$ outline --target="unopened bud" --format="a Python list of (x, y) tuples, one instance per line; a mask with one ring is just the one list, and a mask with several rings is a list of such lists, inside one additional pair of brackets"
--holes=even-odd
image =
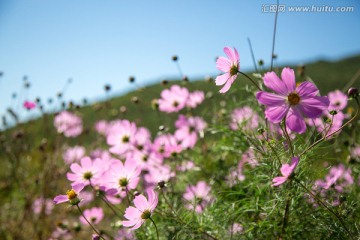
[(350, 88), (348, 91), (348, 96), (353, 98), (357, 98), (359, 96), (359, 92), (357, 88)]
[(172, 56), (172, 60), (175, 61), (179, 60), (178, 59), (178, 57), (179, 56), (176, 55)]

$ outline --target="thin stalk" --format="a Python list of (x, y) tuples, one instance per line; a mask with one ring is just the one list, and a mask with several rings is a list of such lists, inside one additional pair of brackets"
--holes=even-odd
[[(281, 161), (279, 156), (274, 148), (272, 147), (270, 142), (268, 141), (269, 144), (268, 144), (273, 152), (274, 152), (275, 155), (277, 160), (278, 160), (279, 164), (280, 165), (281, 165)], [(266, 140), (264, 133), (262, 133), (263, 136)]]
[(258, 89), (260, 92), (261, 90), (261, 89), (257, 83), (246, 74), (242, 72), (238, 71), (240, 72), (237, 72), (241, 74), (250, 80)]
[(282, 128), (281, 123), (279, 124), (281, 129), (283, 132), (287, 141), (289, 146), (288, 146), (290, 150), (292, 157), (294, 157), (294, 153), (292, 143), (289, 135), (287, 131), (286, 124), (286, 115), (284, 118), (284, 125)]
[(151, 217), (149, 218), (151, 222), (152, 222), (155, 227), (157, 236), (157, 239), (159, 240), (159, 235), (157, 227), (153, 219)]
[(322, 138), (317, 141), (303, 151), (299, 156), (299, 157), (301, 156), (314, 147), (323, 141), (327, 138), (335, 134), (341, 130), (350, 123), (354, 120), (355, 120), (359, 113), (360, 106), (359, 101), (356, 97), (355, 99), (356, 100), (358, 107), (356, 113), (353, 117), (337, 130), (327, 135), (326, 135)]
[(277, 6), (275, 16), (274, 29), (273, 34), (272, 51), (271, 60), (271, 64), (270, 71), (274, 70), (273, 69), (274, 52), (275, 46), (276, 32), (277, 24), (278, 10), (279, 4), (279, 0), (277, 0)]
[(347, 233), (353, 238), (352, 234), (346, 226), (341, 217), (337, 214), (325, 204), (322, 200), (309, 190), (306, 186), (301, 183), (301, 181), (296, 178), (293, 179), (307, 192), (321, 205), (338, 219), (344, 228)]
[(82, 216), (94, 231), (101, 239), (105, 240), (101, 235), (95, 228), (88, 220), (83, 213), (81, 209), (77, 203), (76, 207), (77, 205), (77, 208)]
[(251, 38), (247, 38), (248, 41), (251, 54), (254, 66), (256, 72), (258, 72), (257, 65), (256, 63), (254, 54), (252, 46), (250, 39)]

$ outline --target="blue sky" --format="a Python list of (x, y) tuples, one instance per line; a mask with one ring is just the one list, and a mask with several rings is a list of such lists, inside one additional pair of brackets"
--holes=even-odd
[[(4, 114), (6, 107), (13, 106), (11, 94), (15, 92), (19, 93), (24, 75), (28, 76), (31, 88), (26, 97), (30, 99), (40, 96), (43, 100), (53, 96), (62, 89), (69, 78), (74, 79), (66, 93), (66, 99), (72, 99), (78, 102), (85, 97), (94, 100), (105, 95), (103, 89), (104, 84), (111, 84), (116, 93), (128, 91), (136, 88), (127, 81), (130, 75), (135, 76), (138, 84), (144, 85), (150, 82), (178, 76), (176, 65), (170, 60), (172, 55), (177, 54), (184, 73), (192, 78), (218, 74), (215, 65), (215, 57), (223, 54), (222, 50), (224, 46), (232, 46), (238, 49), (241, 59), (241, 68), (251, 70), (253, 65), (247, 41), (248, 36), (251, 39), (256, 59), (264, 59), (266, 64), (270, 62), (274, 13), (263, 13), (262, 9), (276, 2), (266, 0), (252, 1), (226, 0), (222, 1), (210, 0), (184, 0), (180, 1), (158, 0), (146, 1), (97, 0), (0, 0), (0, 70), (4, 74), (0, 79), (0, 115)], [(275, 50), (279, 63), (301, 63), (324, 58), (333, 60), (360, 53), (360, 5), (358, 1), (331, 0), (327, 1), (317, 0), (303, 1), (289, 0), (279, 2), (287, 7), (284, 13), (279, 13), (276, 46)], [(353, 6), (355, 11), (346, 13), (324, 12), (288, 12), (289, 6)]]

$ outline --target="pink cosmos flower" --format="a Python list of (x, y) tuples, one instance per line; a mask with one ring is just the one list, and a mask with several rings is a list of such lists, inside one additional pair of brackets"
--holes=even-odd
[(228, 91), (233, 83), (237, 77), (240, 70), (239, 59), (239, 55), (236, 49), (237, 48), (234, 48), (234, 52), (230, 47), (224, 47), (224, 52), (227, 56), (229, 58), (221, 57), (217, 58), (216, 66), (218, 70), (225, 72), (225, 73), (217, 77), (216, 76), (215, 83), (217, 85), (224, 85), (224, 86), (220, 91), (220, 93), (224, 93)]
[(242, 225), (238, 223), (234, 223), (231, 227), (230, 229), (230, 233), (231, 235), (235, 234), (239, 234), (243, 232), (243, 227)]
[(147, 219), (151, 218), (152, 213), (156, 207), (158, 203), (158, 197), (154, 190), (150, 189), (148, 190), (147, 191), (148, 199), (143, 195), (142, 194), (135, 197), (134, 202), (135, 207), (130, 206), (126, 209), (124, 217), (129, 220), (127, 220), (122, 222), (123, 226), (127, 227), (131, 227), (130, 230), (134, 230), (139, 228)]
[(266, 106), (265, 115), (268, 120), (274, 123), (280, 123), (285, 117), (286, 121), (286, 126), (291, 130), (298, 133), (304, 133), (306, 130), (306, 125), (303, 117), (314, 118), (319, 117), (323, 111), (327, 109), (329, 105), (329, 101), (327, 97), (317, 96), (319, 91), (315, 85), (308, 81), (302, 82), (297, 88), (295, 82), (295, 75), (293, 70), (289, 68), (284, 68), (281, 75), (282, 80), (277, 76), (275, 72), (268, 72), (263, 77), (265, 86), (274, 91), (276, 93), (271, 93), (263, 91), (259, 91), (256, 95), (258, 101), (262, 104)]
[(54, 198), (54, 203), (57, 204), (61, 203), (68, 202), (73, 205), (76, 205), (80, 203), (79, 193), (83, 190), (84, 186), (84, 184), (80, 183), (76, 184), (72, 184), (72, 189), (67, 191), (66, 194), (67, 195), (59, 195)]
[(81, 133), (83, 129), (82, 123), (82, 119), (76, 115), (67, 111), (63, 111), (54, 117), (54, 125), (57, 129), (58, 133), (63, 133), (67, 137), (76, 137), (81, 134)]
[(137, 131), (137, 129), (136, 124), (127, 120), (120, 120), (122, 121), (117, 121), (112, 123), (112, 125), (108, 128), (107, 135), (107, 142), (111, 147), (109, 151), (112, 153), (120, 155), (126, 154), (129, 150), (131, 150), (134, 145), (135, 141), (135, 135)]
[(133, 233), (133, 232), (128, 229), (123, 228), (121, 229), (120, 229), (115, 237), (115, 240), (134, 240), (136, 239)]
[(207, 204), (211, 202), (212, 198), (211, 193), (210, 195), (211, 187), (207, 185), (205, 181), (199, 181), (195, 186), (191, 185), (187, 187), (185, 193), (183, 194), (183, 198), (188, 201), (190, 202), (186, 207), (191, 210), (193, 210), (198, 213), (201, 213), (205, 208)]
[(152, 185), (155, 184), (155, 185), (161, 182), (163, 182), (167, 183), (173, 177), (175, 177), (175, 172), (172, 172), (170, 167), (167, 165), (155, 165), (153, 166), (148, 168), (148, 172), (144, 177), (145, 182)]
[(353, 149), (352, 148), (350, 153), (351, 157), (356, 158), (360, 158), (360, 146), (358, 145), (357, 146), (356, 145)]
[(35, 103), (31, 101), (25, 101), (23, 104), (24, 108), (27, 108), (25, 109), (30, 110), (36, 107), (36, 103)]
[(300, 158), (298, 157), (293, 157), (290, 165), (288, 164), (283, 164), (280, 170), (283, 176), (281, 177), (276, 177), (271, 181), (273, 182), (272, 186), (278, 186), (282, 184), (288, 180), (288, 179), (294, 171), (299, 162)]
[(175, 136), (170, 134), (164, 134), (156, 137), (152, 146), (153, 150), (159, 155), (163, 157), (167, 158), (181, 152), (183, 149), (181, 145), (178, 142)]
[(188, 99), (186, 105), (187, 107), (191, 108), (195, 108), (203, 102), (205, 98), (205, 95), (203, 91), (194, 91), (189, 94)]
[(249, 131), (249, 130), (253, 130), (257, 128), (259, 123), (259, 117), (256, 112), (253, 111), (250, 107), (246, 106), (243, 107), (234, 109), (231, 115), (231, 122), (230, 126), (232, 130), (236, 130), (241, 129)]
[(67, 176), (68, 180), (74, 183), (81, 183), (85, 186), (89, 185), (90, 183), (93, 184), (97, 184), (97, 182), (101, 176), (103, 172), (103, 163), (101, 159), (97, 159), (93, 160), (89, 157), (85, 157), (81, 159), (81, 164), (75, 163), (71, 164), (70, 168), (72, 172), (68, 173), (67, 172)]
[(348, 98), (347, 95), (343, 93), (340, 90), (336, 90), (328, 93), (328, 98), (330, 103), (329, 108), (329, 110), (333, 110), (340, 111), (344, 109), (347, 105)]
[(177, 112), (184, 108), (188, 100), (189, 92), (187, 88), (184, 88), (177, 85), (173, 85), (170, 89), (164, 89), (161, 93), (161, 97), (158, 101), (159, 106), (159, 110), (165, 112), (169, 113), (173, 112)]
[(85, 148), (81, 146), (73, 146), (75, 147), (71, 147), (67, 148), (63, 155), (63, 160), (64, 158), (65, 163), (70, 164), (74, 162), (78, 162), (83, 156), (84, 158), (85, 152)]
[[(98, 224), (104, 217), (104, 213), (102, 208), (98, 207), (94, 207), (90, 209), (86, 209), (83, 213), (87, 220), (92, 224)], [(84, 225), (89, 225), (83, 216), (80, 216), (80, 222)]]
[(118, 193), (122, 194), (126, 191), (130, 190), (135, 189), (140, 179), (139, 174), (140, 176), (141, 170), (137, 165), (135, 161), (131, 159), (127, 159), (124, 164), (120, 161), (116, 161), (112, 163), (109, 170), (103, 175), (103, 181), (105, 184), (107, 192), (112, 192), (118, 194)]
[(202, 135), (204, 134), (204, 130), (207, 126), (206, 122), (200, 117), (191, 117), (187, 118), (183, 115), (179, 115), (179, 117), (175, 124), (175, 125), (178, 129), (176, 130), (175, 135), (176, 139), (180, 141), (182, 146), (184, 149), (188, 148), (192, 148), (194, 147), (196, 143), (198, 138), (198, 134)]

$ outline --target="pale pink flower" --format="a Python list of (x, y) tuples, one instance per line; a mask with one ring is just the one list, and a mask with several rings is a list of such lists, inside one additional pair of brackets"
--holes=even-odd
[(171, 168), (167, 165), (155, 165), (148, 168), (148, 172), (149, 173), (145, 174), (144, 179), (148, 184), (157, 184), (160, 182), (169, 182), (170, 179), (174, 177), (175, 177), (175, 172), (171, 171)]
[(188, 99), (186, 105), (187, 107), (191, 108), (195, 108), (203, 102), (205, 98), (205, 95), (203, 91), (194, 91), (189, 94)]
[(348, 98), (346, 94), (345, 94), (339, 90), (336, 90), (328, 93), (328, 98), (330, 103), (329, 108), (330, 112), (332, 110), (340, 111), (344, 109), (347, 105)]
[(355, 147), (351, 149), (350, 153), (351, 157), (356, 158), (360, 158), (360, 145), (356, 145)]
[(217, 77), (216, 76), (215, 83), (217, 85), (224, 85), (223, 87), (220, 91), (220, 93), (224, 93), (228, 91), (233, 83), (237, 77), (239, 73), (240, 69), (239, 59), (239, 55), (235, 47), (233, 51), (230, 47), (224, 47), (224, 52), (227, 56), (228, 58), (223, 57), (219, 57), (217, 60), (216, 65), (217, 69), (225, 73)]
[(231, 226), (230, 231), (230, 233), (231, 235), (236, 234), (241, 234), (243, 231), (243, 226), (239, 223), (235, 223)]
[[(83, 213), (87, 220), (92, 224), (98, 224), (104, 217), (104, 213), (102, 208), (98, 207), (92, 207), (94, 208), (84, 210), (84, 212)], [(83, 216), (80, 216), (80, 222), (84, 225), (89, 225)]]
[(114, 161), (107, 172), (103, 176), (103, 182), (105, 183), (106, 191), (110, 191), (114, 193), (124, 193), (124, 191), (128, 191), (136, 188), (140, 178), (141, 169), (137, 165), (135, 161), (131, 159), (127, 159), (124, 164), (120, 161)]
[(63, 155), (63, 160), (64, 158), (65, 163), (70, 164), (74, 162), (78, 162), (83, 156), (84, 158), (85, 152), (85, 148), (81, 146), (73, 146), (75, 147), (71, 147), (67, 148)]
[(183, 198), (189, 202), (186, 207), (191, 210), (193, 210), (198, 213), (202, 213), (205, 208), (207, 204), (211, 202), (212, 198), (210, 191), (211, 191), (211, 187), (207, 185), (205, 181), (200, 181), (195, 185), (191, 185), (187, 187), (185, 193), (183, 194)]
[(175, 130), (175, 135), (176, 139), (180, 141), (183, 148), (184, 149), (188, 148), (192, 148), (194, 147), (196, 143), (198, 138), (198, 134), (202, 136), (204, 135), (204, 130), (207, 126), (206, 122), (200, 117), (191, 117), (187, 118), (183, 115), (179, 115), (179, 117), (175, 124), (177, 128), (176, 132)]
[(82, 119), (78, 116), (74, 114), (67, 111), (63, 111), (54, 117), (54, 125), (57, 129), (58, 133), (62, 133), (67, 137), (76, 137), (82, 133), (83, 128), (82, 123)]
[(118, 231), (116, 237), (115, 235), (115, 240), (134, 240), (136, 239), (132, 231), (128, 229), (123, 228), (119, 230)]
[(24, 108), (27, 108), (25, 109), (30, 110), (36, 107), (36, 103), (31, 101), (25, 101), (23, 104)]
[(67, 173), (67, 176), (68, 180), (74, 183), (81, 183), (85, 186), (92, 184), (92, 185), (97, 184), (97, 182), (101, 176), (103, 172), (103, 163), (101, 159), (97, 159), (93, 160), (89, 157), (83, 157), (81, 160), (81, 164), (75, 163), (71, 164), (70, 168), (72, 172)]
[(167, 158), (171, 156), (173, 156), (179, 153), (183, 150), (183, 147), (179, 143), (174, 135), (168, 134), (164, 134), (156, 137), (155, 139), (152, 147), (155, 152), (161, 156)]
[(161, 93), (161, 97), (158, 101), (159, 106), (159, 110), (165, 112), (169, 113), (173, 112), (177, 112), (184, 108), (188, 100), (189, 92), (187, 88), (184, 88), (177, 85), (173, 85), (170, 89), (164, 89)]
[(259, 117), (257, 113), (254, 111), (248, 106), (243, 106), (245, 107), (234, 109), (231, 115), (231, 121), (230, 126), (232, 130), (236, 130), (240, 129), (248, 131), (258, 128), (259, 121)]
[(282, 184), (288, 180), (288, 179), (294, 171), (298, 164), (300, 159), (299, 157), (293, 157), (290, 165), (288, 164), (283, 164), (280, 170), (283, 176), (281, 177), (276, 177), (271, 181), (273, 182), (272, 186), (278, 186)]
[(109, 124), (108, 122), (104, 120), (100, 120), (95, 123), (95, 128), (98, 133), (105, 136), (107, 135), (107, 132), (109, 128)]
[(122, 222), (123, 226), (128, 227), (132, 227), (129, 229), (133, 230), (138, 229), (146, 220), (150, 218), (158, 203), (158, 197), (154, 190), (150, 189), (148, 190), (147, 191), (148, 199), (143, 195), (142, 194), (135, 197), (134, 202), (135, 207), (130, 206), (126, 210), (124, 216), (127, 220)]
[(133, 148), (135, 141), (135, 135), (137, 131), (137, 127), (136, 127), (135, 123), (131, 122), (127, 120), (120, 120), (122, 121), (117, 121), (112, 124), (108, 129), (107, 134), (107, 142), (111, 147), (109, 151), (112, 153), (120, 155), (126, 154), (127, 152)]

